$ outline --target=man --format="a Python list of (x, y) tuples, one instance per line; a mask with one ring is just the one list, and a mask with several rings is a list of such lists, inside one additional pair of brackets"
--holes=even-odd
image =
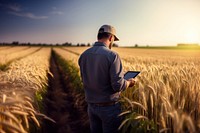
[(119, 55), (111, 50), (112, 45), (114, 41), (120, 40), (116, 36), (115, 28), (109, 25), (104, 25), (99, 29), (97, 37), (98, 41), (90, 48), (83, 52), (79, 59), (79, 64), (81, 73), (81, 77), (83, 82), (85, 93), (86, 102), (88, 103), (88, 114), (89, 116), (91, 133), (114, 133), (118, 132), (118, 128), (121, 123), (121, 119), (118, 115), (121, 113), (121, 109), (119, 101), (120, 92), (124, 90), (129, 87), (133, 86), (135, 83), (134, 79), (125, 80), (123, 74), (121, 61)]

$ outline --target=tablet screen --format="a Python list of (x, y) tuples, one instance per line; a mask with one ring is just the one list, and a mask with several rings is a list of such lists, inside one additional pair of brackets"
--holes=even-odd
[(137, 71), (130, 71), (126, 72), (126, 74), (124, 75), (124, 79), (129, 80), (127, 79), (134, 78), (141, 72)]

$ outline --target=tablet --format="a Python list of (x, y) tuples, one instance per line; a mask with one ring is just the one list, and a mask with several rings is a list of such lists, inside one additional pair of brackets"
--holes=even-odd
[(137, 71), (129, 71), (125, 73), (124, 78), (125, 79), (127, 80), (131, 78), (134, 78), (141, 72)]

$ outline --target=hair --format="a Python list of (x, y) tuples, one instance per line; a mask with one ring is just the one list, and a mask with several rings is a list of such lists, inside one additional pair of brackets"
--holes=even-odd
[(98, 33), (97, 38), (98, 40), (106, 38), (109, 38), (110, 34), (111, 36), (112, 34), (105, 32), (101, 33)]

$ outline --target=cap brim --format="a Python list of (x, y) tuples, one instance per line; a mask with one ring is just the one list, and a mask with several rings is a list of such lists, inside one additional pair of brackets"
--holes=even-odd
[(113, 37), (115, 37), (114, 41), (119, 41), (119, 39), (115, 36)]

